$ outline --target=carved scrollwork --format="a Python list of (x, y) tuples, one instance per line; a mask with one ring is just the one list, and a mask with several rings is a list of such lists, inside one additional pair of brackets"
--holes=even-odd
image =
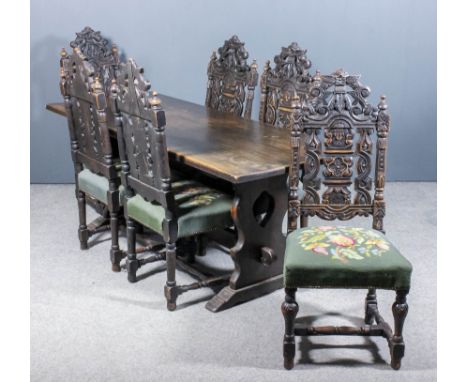
[(112, 80), (115, 76), (120, 60), (118, 50), (115, 45), (109, 47), (109, 41), (101, 36), (101, 31), (95, 31), (91, 28), (87, 26), (81, 32), (77, 32), (75, 40), (69, 43), (72, 48), (79, 48), (86, 58), (87, 57), (88, 61), (99, 75), (103, 83), (106, 90), (109, 88)]
[(354, 121), (363, 122), (375, 122), (377, 117), (377, 109), (368, 103), (367, 98), (370, 94), (370, 88), (361, 84), (359, 81), (360, 75), (351, 75), (340, 69), (330, 75), (322, 75), (318, 71), (314, 77), (310, 93), (311, 97), (306, 107), (307, 112), (304, 118), (305, 124), (309, 119), (312, 121), (323, 121), (334, 115), (345, 113)]
[(248, 53), (244, 46), (237, 36), (233, 36), (228, 40), (226, 40), (223, 46), (218, 49), (218, 54), (213, 52), (207, 69), (208, 79), (207, 93), (205, 102), (206, 106), (220, 111), (250, 118), (251, 114), (254, 90), (258, 82), (258, 78), (257, 65), (255, 59), (250, 67), (247, 63)]
[[(387, 138), (390, 120), (384, 96), (377, 107), (372, 106), (367, 100), (370, 94), (370, 89), (359, 82), (360, 76), (349, 75), (341, 69), (330, 75), (323, 75), (317, 72), (311, 80), (308, 96), (301, 100), (302, 117), (301, 121), (302, 129), (301, 144), (305, 150), (303, 182), (305, 195), (302, 201), (300, 215), (305, 216), (309, 215), (318, 216), (327, 220), (346, 220), (358, 215), (373, 215), (375, 229), (383, 230), (383, 220), (385, 213), (385, 206), (383, 193), (385, 181)], [(373, 165), (375, 169), (375, 192), (372, 198), (370, 191), (373, 183), (371, 173)], [(293, 146), (293, 158), (297, 147)], [(351, 187), (354, 183), (354, 192), (353, 196)]]
[(355, 204), (365, 205), (371, 204), (372, 200), (369, 192), (372, 186), (372, 180), (369, 176), (371, 172), (372, 164), (371, 156), (372, 154), (372, 141), (370, 137), (371, 131), (368, 129), (362, 128), (358, 130), (360, 135), (360, 139), (356, 148), (356, 152), (358, 156), (357, 165), (357, 176), (355, 180), (355, 186), (356, 194), (354, 200)]

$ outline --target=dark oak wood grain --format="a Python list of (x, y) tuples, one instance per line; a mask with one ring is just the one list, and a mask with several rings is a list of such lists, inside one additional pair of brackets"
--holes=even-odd
[[(208, 109), (203, 106), (163, 95), (159, 95), (166, 113), (167, 125), (166, 131), (168, 151), (177, 160), (211, 175), (219, 177), (232, 183), (240, 183), (269, 177), (284, 174), (290, 163), (289, 136), (288, 131), (250, 120)], [(61, 115), (65, 115), (65, 110), (63, 104), (54, 103), (47, 105), (47, 109)], [(109, 128), (115, 132), (115, 127)]]

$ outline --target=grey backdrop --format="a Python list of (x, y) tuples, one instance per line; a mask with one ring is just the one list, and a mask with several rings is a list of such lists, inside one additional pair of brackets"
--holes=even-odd
[[(314, 65), (311, 70), (320, 69), (323, 74), (341, 67), (351, 73), (361, 73), (363, 82), (371, 87), (374, 101), (384, 92), (387, 96), (392, 118), (389, 154), (388, 180), (436, 180), (436, 0), (328, 0), (316, 1), (282, 0), (190, 1), (177, 0), (165, 1), (83, 0), (77, 1), (31, 0), (31, 183), (62, 183), (73, 182), (73, 173), (65, 119), (46, 111), (45, 103), (60, 101), (58, 64), (60, 48), (68, 46), (77, 31), (88, 25), (114, 41), (128, 57), (133, 57), (146, 71), (148, 78), (158, 92), (202, 104), (205, 100), (206, 68), (211, 52), (233, 34), (237, 34), (245, 42), (251, 58), (256, 58), (261, 70), (264, 63), (292, 41), (297, 41), (301, 47), (308, 49), (308, 56)], [(258, 116), (259, 92), (257, 88), (253, 115)]]

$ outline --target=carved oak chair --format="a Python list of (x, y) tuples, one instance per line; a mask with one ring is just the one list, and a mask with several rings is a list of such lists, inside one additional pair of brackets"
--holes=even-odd
[[(69, 57), (64, 48), (61, 53), (60, 68), (61, 81), (60, 85), (62, 94), (64, 98), (71, 142), (71, 151), (75, 172), (76, 196), (78, 201), (79, 215), (79, 237), (81, 249), (87, 249), (89, 236), (110, 228), (112, 237), (110, 253), (113, 271), (119, 271), (122, 255), (118, 241), (120, 198), (119, 184), (120, 185), (119, 163), (113, 152), (107, 124), (107, 103), (102, 83), (94, 68), (77, 46)], [(86, 225), (86, 206), (87, 202), (95, 207), (103, 215), (90, 224)]]
[[(390, 120), (384, 95), (377, 107), (372, 107), (367, 100), (371, 90), (359, 83), (359, 76), (352, 76), (340, 70), (330, 75), (315, 75), (309, 101), (303, 106), (296, 94), (292, 101), (291, 136), (292, 157), (289, 185), (288, 232), (284, 264), (284, 283), (286, 296), (281, 308), (285, 322), (285, 330), (283, 350), (285, 368), (290, 369), (294, 366), (295, 346), (295, 336), (344, 335), (382, 336), (387, 339), (390, 348), (392, 369), (399, 369), (405, 348), (402, 331), (408, 308), (406, 297), (409, 291), (412, 266), (383, 234), (383, 220), (385, 213), (384, 191), (387, 142)], [(364, 325), (360, 327), (340, 326), (304, 327), (294, 322), (299, 309), (295, 298), (296, 288), (357, 288), (368, 289), (365, 305)], [(373, 229), (327, 225), (307, 227), (307, 216), (314, 216), (326, 220), (347, 220), (357, 216), (373, 216)], [(377, 306), (376, 289), (396, 290), (396, 299), (392, 307), (395, 325), (394, 332), (381, 316)], [(306, 195), (299, 200), (298, 191), (301, 156), (301, 145), (305, 152), (303, 186)], [(370, 178), (373, 165), (375, 172), (375, 182)], [(375, 146), (375, 161), (371, 159)], [(301, 228), (296, 227), (300, 217)], [(354, 183), (354, 196), (350, 188)], [(373, 183), (375, 192), (371, 195)]]
[(312, 78), (308, 71), (311, 66), (311, 62), (306, 55), (306, 50), (301, 49), (297, 43), (293, 42), (287, 47), (283, 47), (280, 53), (274, 58), (275, 66), (273, 70), (270, 66), (270, 61), (266, 62), (260, 81), (261, 95), (259, 117), (260, 121), (274, 126), (281, 127), (289, 126), (291, 114), (289, 108), (293, 96), (298, 95), (303, 102), (309, 95)]
[(230, 39), (225, 41), (224, 45), (218, 49), (218, 54), (214, 51), (212, 54), (207, 70), (208, 78), (207, 90), (205, 103), (206, 107), (218, 110), (222, 112), (231, 113), (249, 119), (251, 118), (252, 106), (255, 88), (258, 82), (257, 62), (254, 59), (250, 67), (247, 63), (248, 53), (244, 46), (244, 42), (241, 42), (238, 37), (234, 35)]
[[(176, 285), (176, 250), (181, 238), (185, 238), (232, 226), (231, 210), (232, 200), (230, 196), (192, 180), (178, 178), (170, 168), (165, 133), (166, 120), (165, 113), (155, 92), (149, 94), (150, 84), (143, 76), (143, 70), (131, 59), (122, 66), (118, 75), (112, 86), (112, 106), (116, 119), (118, 142), (122, 165), (122, 182), (125, 188), (124, 208), (127, 225), (128, 246), (126, 264), (129, 282), (136, 282), (136, 270), (143, 264), (166, 259), (167, 268), (167, 279), (165, 290), (168, 310), (175, 310), (177, 297), (186, 291), (211, 285), (228, 279), (229, 275), (206, 278), (188, 285)], [(135, 226), (137, 222), (161, 236), (165, 244), (164, 248), (148, 258), (138, 258), (135, 243)]]

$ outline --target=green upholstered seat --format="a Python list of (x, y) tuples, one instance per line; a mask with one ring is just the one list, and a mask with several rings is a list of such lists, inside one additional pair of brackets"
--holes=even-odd
[[(78, 186), (80, 190), (92, 196), (103, 203), (107, 204), (107, 193), (109, 189), (109, 181), (106, 177), (94, 173), (88, 169), (84, 168), (78, 175)], [(124, 189), (121, 185), (119, 188), (120, 194), (120, 200), (122, 200)]]
[[(196, 182), (187, 180), (183, 180), (172, 183), (172, 188), (175, 193), (175, 199), (179, 208), (178, 233), (178, 237), (184, 237), (193, 235), (231, 226), (232, 222), (230, 210), (232, 205), (232, 198), (225, 194), (218, 191), (202, 185)], [(151, 203), (145, 200), (139, 194), (127, 200), (127, 212), (129, 217), (159, 233), (162, 233), (162, 227), (165, 216), (165, 211), (163, 207), (157, 204)]]
[(284, 281), (285, 287), (294, 288), (308, 287), (313, 288), (367, 288), (371, 287), (385, 289), (409, 289), (412, 267), (409, 261), (378, 231), (353, 227), (319, 226), (299, 229), (290, 233), (287, 238), (284, 266)]

